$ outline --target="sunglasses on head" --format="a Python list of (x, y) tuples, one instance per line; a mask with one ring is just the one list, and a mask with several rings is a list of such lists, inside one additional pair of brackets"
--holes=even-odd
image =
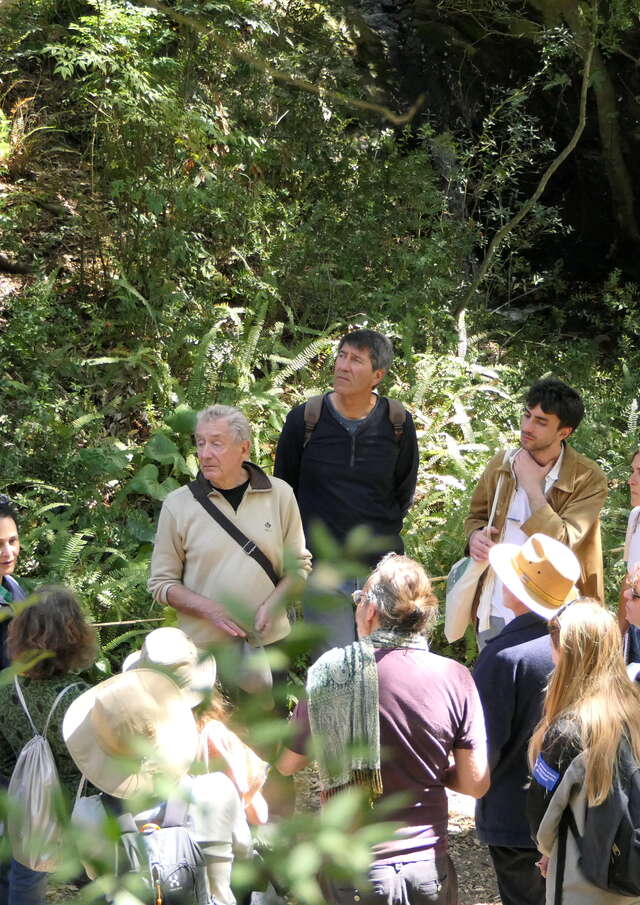
[(560, 607), (557, 612), (548, 623), (548, 632), (555, 644), (559, 638), (560, 630), (560, 624), (559, 619), (562, 614), (580, 598), (577, 597)]

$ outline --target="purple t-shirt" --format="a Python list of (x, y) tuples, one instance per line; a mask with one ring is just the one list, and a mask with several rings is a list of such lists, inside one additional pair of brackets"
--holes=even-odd
[[(378, 676), (383, 798), (402, 792), (409, 801), (384, 818), (402, 824), (393, 839), (374, 847), (374, 863), (428, 860), (447, 851), (448, 803), (443, 779), (449, 765), (449, 755), (454, 748), (473, 749), (487, 745), (481, 703), (471, 675), (465, 667), (452, 660), (425, 651), (409, 649), (381, 649), (375, 651)], [(292, 718), (296, 723), (296, 736), (289, 746), (295, 753), (305, 754), (310, 732), (307, 703), (302, 700), (295, 709)]]

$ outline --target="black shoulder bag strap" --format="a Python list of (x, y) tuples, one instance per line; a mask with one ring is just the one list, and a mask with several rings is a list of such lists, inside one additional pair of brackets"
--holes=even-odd
[(210, 500), (201, 484), (196, 479), (188, 485), (193, 496), (202, 506), (209, 515), (235, 540), (245, 553), (256, 561), (262, 568), (275, 586), (279, 583), (280, 579), (271, 562), (261, 549), (251, 540)]
[(563, 896), (563, 891), (566, 857), (566, 847), (568, 831), (573, 817), (569, 804), (562, 815), (559, 823), (557, 853), (555, 882), (554, 905), (561, 905)]

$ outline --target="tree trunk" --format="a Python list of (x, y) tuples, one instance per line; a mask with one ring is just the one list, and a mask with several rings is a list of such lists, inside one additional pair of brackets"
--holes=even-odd
[[(628, 167), (623, 154), (623, 141), (618, 112), (615, 88), (604, 59), (597, 46), (593, 51), (592, 68), (592, 85), (596, 100), (599, 132), (604, 162), (612, 199), (614, 217), (618, 223), (621, 234), (629, 239), (640, 241), (640, 232), (635, 211), (635, 200), (633, 186)], [(576, 0), (562, 0), (559, 11), (573, 34), (584, 59), (587, 53), (590, 41), (590, 24), (584, 7)]]

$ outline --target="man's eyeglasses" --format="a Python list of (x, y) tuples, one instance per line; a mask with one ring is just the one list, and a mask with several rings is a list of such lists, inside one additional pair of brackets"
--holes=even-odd
[(636, 591), (635, 587), (631, 587), (631, 594), (632, 598), (636, 599), (640, 599), (640, 592)]

